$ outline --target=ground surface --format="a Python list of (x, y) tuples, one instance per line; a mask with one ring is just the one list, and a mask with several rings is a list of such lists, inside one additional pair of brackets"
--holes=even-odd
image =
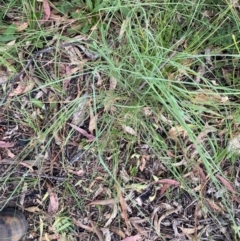
[(102, 241), (169, 240), (173, 241), (198, 240), (240, 240), (239, 182), (240, 159), (239, 109), (240, 37), (240, 4), (235, 0), (179, 1), (175, 0), (153, 1), (149, 0), (135, 1), (122, 0), (110, 1), (87, 0), (83, 1), (17, 1), (1, 1), (0, 41), (0, 204), (2, 208), (10, 206), (22, 210), (29, 221), (29, 231), (24, 240), (98, 240)]

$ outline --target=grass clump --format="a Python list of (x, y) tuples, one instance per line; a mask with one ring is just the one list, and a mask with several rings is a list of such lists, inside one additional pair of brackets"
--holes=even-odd
[[(1, 71), (9, 79), (23, 69), (29, 59), (34, 58), (31, 64), (13, 86), (9, 96), (1, 106), (0, 123), (2, 130), (0, 140), (16, 144), (2, 151), (3, 167), (1, 171), (4, 196), (0, 200), (3, 206), (10, 205), (14, 202), (26, 209), (28, 215), (36, 218), (40, 210), (45, 213), (41, 222), (36, 220), (36, 228), (32, 233), (37, 237), (45, 235), (61, 235), (63, 239), (85, 238), (90, 232), (93, 239), (103, 240), (111, 236), (118, 241), (138, 233), (144, 241), (149, 236), (153, 240), (170, 240), (179, 235), (185, 240), (224, 240), (239, 240), (238, 208), (239, 202), (238, 190), (239, 108), (239, 86), (238, 82), (239, 64), (239, 28), (238, 3), (231, 1), (147, 1), (73, 1), (48, 3), (51, 13), (46, 22), (41, 23), (47, 10), (41, 2), (8, 1), (1, 12), (2, 22), (0, 28)], [(1, 96), (6, 96), (11, 85), (10, 81), (0, 85)], [(38, 51), (44, 51), (50, 46), (55, 48), (37, 55)], [(14, 176), (16, 183), (7, 190)], [(18, 26), (25, 24), (26, 28), (19, 31)], [(46, 219), (49, 214), (53, 215), (53, 219)], [(33, 212), (32, 206), (37, 207)], [(23, 191), (24, 184), (27, 191)], [(71, 42), (75, 44), (64, 45)]]

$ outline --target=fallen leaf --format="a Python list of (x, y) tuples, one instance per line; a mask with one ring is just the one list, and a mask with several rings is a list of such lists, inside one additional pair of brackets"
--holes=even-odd
[(146, 159), (144, 155), (142, 156), (141, 157), (141, 162), (140, 167), (139, 167), (142, 172), (145, 168), (146, 166)]
[(225, 210), (221, 207), (213, 200), (207, 198), (205, 199), (207, 203), (211, 209), (212, 210), (213, 210), (222, 214), (224, 214), (224, 212)]
[(40, 22), (40, 24), (44, 24), (47, 20), (49, 20), (51, 13), (51, 12), (48, 0), (43, 0), (43, 4), (44, 14), (45, 16), (44, 17)]
[(104, 226), (104, 227), (108, 227), (112, 222), (117, 215), (118, 213), (118, 207), (117, 203), (114, 203), (113, 209), (113, 213), (112, 211), (111, 215), (108, 220)]
[(39, 207), (35, 206), (31, 206), (27, 208), (24, 209), (27, 211), (31, 213), (41, 213), (42, 211)]
[(234, 193), (235, 192), (230, 182), (228, 181), (224, 178), (218, 174), (216, 174), (216, 176), (222, 183), (227, 189), (229, 191), (232, 193)]
[(170, 186), (169, 184), (164, 184), (162, 188), (161, 187), (160, 197), (163, 195)]
[(14, 96), (23, 94), (28, 92), (32, 90), (35, 84), (35, 82), (31, 80), (27, 81), (24, 81), (24, 80), (20, 82), (16, 88), (17, 89), (15, 89), (8, 95), (10, 96)]
[(121, 240), (122, 241), (136, 241), (140, 239), (142, 237), (138, 234), (134, 236), (127, 237)]
[(76, 171), (69, 169), (68, 172), (74, 174), (78, 176), (83, 176), (85, 172), (81, 169), (77, 171)]
[(120, 189), (118, 191), (119, 200), (122, 211), (122, 215), (126, 225), (129, 229), (130, 225), (130, 223), (128, 218), (127, 207), (126, 201), (124, 199), (122, 195), (122, 193)]
[(172, 179), (162, 179), (155, 182), (156, 183), (166, 184), (179, 186), (181, 184), (179, 182)]
[(112, 205), (116, 203), (118, 201), (114, 199), (107, 199), (105, 200), (97, 200), (93, 201), (87, 205)]
[(95, 140), (95, 136), (91, 134), (88, 134), (87, 131), (84, 130), (84, 129), (77, 127), (77, 126), (70, 123), (67, 124), (69, 125), (76, 130), (81, 134), (87, 138), (90, 142)]
[(189, 228), (177, 227), (184, 233), (182, 234), (188, 235), (186, 234), (190, 235), (188, 234), (193, 234), (198, 230), (200, 230), (205, 226), (201, 225), (196, 228)]
[(90, 133), (93, 134), (94, 129), (95, 131), (98, 115), (99, 114), (94, 115), (92, 115), (94, 114), (90, 112), (90, 116), (89, 127), (88, 128)]
[(8, 148), (6, 148), (7, 154), (8, 157), (13, 158), (16, 156), (15, 154), (11, 152)]
[(14, 143), (10, 142), (0, 141), (0, 148), (7, 148), (15, 146), (14, 145)]
[(46, 183), (47, 189), (48, 189), (49, 197), (50, 197), (48, 209), (48, 213), (57, 212), (59, 207), (59, 204), (57, 194), (53, 191), (52, 186), (48, 183)]

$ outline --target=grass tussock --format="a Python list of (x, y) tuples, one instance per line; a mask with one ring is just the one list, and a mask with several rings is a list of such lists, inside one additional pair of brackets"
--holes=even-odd
[[(1, 5), (0, 44), (0, 91), (2, 101), (0, 107), (0, 142), (1, 206), (16, 206), (23, 209), (31, 224), (27, 239), (38, 238), (49, 240), (123, 240), (128, 237), (132, 240), (228, 240), (240, 239), (239, 222), (239, 116), (239, 41), (240, 37), (239, 10), (240, 6), (237, 1), (218, 0), (198, 1), (131, 1), (127, 0), (105, 1), (92, 0), (82, 1), (71, 0), (67, 2), (11, 1)], [(24, 69), (21, 76), (16, 76)]]

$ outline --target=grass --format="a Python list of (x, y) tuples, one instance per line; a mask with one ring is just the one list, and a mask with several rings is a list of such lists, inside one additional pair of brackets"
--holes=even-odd
[[(15, 204), (25, 207), (30, 220), (34, 220), (32, 235), (37, 236), (62, 234), (63, 240), (75, 240), (78, 235), (85, 235), (89, 230), (82, 225), (79, 233), (73, 220), (79, 220), (89, 227), (93, 227), (92, 220), (99, 229), (103, 227), (111, 214), (116, 216), (106, 228), (110, 233), (112, 226), (121, 230), (128, 229), (123, 216), (124, 202), (120, 201), (117, 210), (113, 211), (113, 206), (105, 204), (87, 205), (94, 200), (106, 200), (133, 195), (127, 202), (129, 219), (139, 217), (148, 219), (143, 228), (150, 227), (148, 234), (155, 240), (170, 240), (168, 221), (177, 220), (182, 223), (177, 230), (190, 240), (206, 240), (208, 232), (213, 241), (222, 238), (237, 241), (240, 237), (237, 204), (233, 197), (238, 195), (238, 155), (228, 148), (228, 142), (239, 135), (239, 86), (238, 82), (239, 68), (239, 27), (238, 4), (228, 0), (214, 1), (154, 1), (150, 0), (140, 1), (119, 0), (102, 2), (93, 0), (50, 3), (52, 14), (63, 17), (57, 23), (50, 19), (48, 23), (40, 24), (44, 12), (41, 2), (21, 0), (2, 4), (0, 31), (0, 56), (1, 69), (10, 71), (11, 76), (21, 71), (28, 58), (37, 51), (48, 46), (52, 39), (56, 39), (52, 46), (80, 35), (92, 40), (86, 46), (101, 57), (94, 60), (86, 57), (71, 53), (71, 49), (57, 49), (38, 58), (28, 72), (29, 80), (34, 79), (35, 86), (25, 93), (10, 97), (1, 107), (0, 121), (2, 130), (0, 140), (14, 141), (18, 143), (10, 152), (0, 148), (2, 159), (12, 158), (30, 166), (14, 163), (3, 165), (1, 182), (3, 195), (0, 200), (2, 206)], [(58, 207), (50, 220), (45, 217), (52, 197), (45, 183), (49, 183), (58, 198)], [(77, 112), (79, 116), (74, 124), (90, 133), (91, 128), (96, 141), (90, 142), (69, 125)], [(163, 179), (171, 179), (179, 182), (181, 187), (171, 186), (160, 196), (162, 186), (153, 182)], [(149, 189), (153, 190), (141, 207), (134, 204), (137, 197)], [(162, 207), (162, 203), (168, 204), (171, 209), (183, 207), (174, 214), (167, 215), (164, 221), (159, 220), (167, 209)], [(69, 79), (65, 67), (76, 68), (66, 89), (63, 84)], [(18, 33), (15, 23), (27, 23), (27, 27)], [(134, 229), (124, 235), (144, 234), (132, 224)], [(2, 97), (7, 91), (10, 83), (0, 85)], [(189, 234), (181, 228), (196, 228), (202, 226), (198, 231)], [(24, 184), (28, 190), (24, 202), (20, 205)], [(203, 220), (209, 217), (211, 230)], [(31, 140), (20, 146), (19, 139)], [(117, 241), (124, 238), (113, 232)], [(39, 209), (45, 212), (39, 221)], [(93, 231), (92, 241), (99, 236)], [(161, 223), (161, 233), (158, 228), (157, 222)], [(33, 206), (38, 207), (37, 211), (29, 208)], [(5, 45), (14, 39), (14, 44)], [(181, 222), (182, 214), (187, 219)], [(228, 190), (233, 187), (235, 194)], [(7, 129), (13, 131), (7, 135)], [(149, 219), (152, 214), (155, 221)]]

